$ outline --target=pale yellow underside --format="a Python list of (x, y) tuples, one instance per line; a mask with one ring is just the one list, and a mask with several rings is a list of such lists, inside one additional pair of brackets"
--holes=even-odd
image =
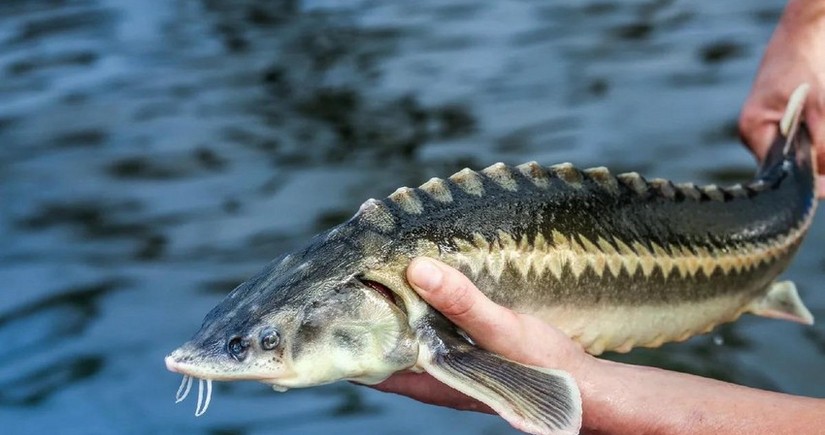
[(680, 304), (677, 315), (668, 307), (646, 306), (625, 307), (617, 306), (585, 309), (567, 306), (532, 308), (523, 308), (515, 307), (517, 311), (529, 313), (537, 316), (560, 329), (582, 345), (589, 353), (597, 355), (605, 351), (627, 352), (635, 347), (657, 347), (666, 342), (681, 341), (695, 335), (707, 332), (718, 324), (734, 320), (747, 310), (749, 305), (747, 300), (742, 300), (740, 295), (715, 298), (702, 301)]

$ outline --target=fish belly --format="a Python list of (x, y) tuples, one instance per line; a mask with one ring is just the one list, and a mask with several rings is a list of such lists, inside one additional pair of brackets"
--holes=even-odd
[(692, 336), (710, 331), (716, 325), (734, 320), (749, 308), (750, 301), (741, 296), (725, 295), (700, 301), (686, 302), (674, 307), (667, 307), (652, 305), (628, 306), (611, 306), (591, 307), (559, 306), (536, 309), (515, 307), (517, 311), (530, 313), (538, 317), (561, 330), (584, 347), (587, 352), (596, 355), (606, 351), (626, 352), (635, 347), (657, 347), (667, 342), (684, 340)]

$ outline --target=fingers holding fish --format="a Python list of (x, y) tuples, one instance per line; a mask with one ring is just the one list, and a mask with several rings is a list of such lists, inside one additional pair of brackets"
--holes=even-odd
[(813, 141), (816, 166), (819, 175), (817, 179), (817, 198), (825, 198), (825, 87), (813, 98), (817, 101), (807, 107), (806, 121), (811, 132)]
[[(754, 90), (743, 108), (739, 121), (739, 130), (742, 141), (751, 151), (759, 161), (764, 160), (775, 137), (780, 133), (776, 123), (782, 116), (782, 109), (788, 100), (787, 93), (774, 88), (771, 92), (764, 90)], [(819, 199), (825, 197), (825, 82), (818, 86), (811, 86), (811, 95), (805, 106), (804, 120), (810, 132), (813, 143), (814, 152), (814, 159), (819, 175), (817, 179), (817, 191)]]
[[(408, 278), (413, 287), (423, 299), (461, 328), (481, 346), (493, 352), (512, 349), (512, 332), (518, 330), (519, 324), (514, 312), (492, 302), (463, 274), (441, 262), (428, 258), (419, 258), (412, 261), (407, 273)], [(508, 331), (505, 337), (502, 331)]]
[[(825, 44), (820, 35), (825, 22), (825, 14), (798, 13), (802, 6), (790, 3), (766, 49), (752, 88), (739, 117), (739, 129), (743, 142), (749, 147), (759, 160), (763, 160), (777, 132), (776, 123), (781, 117), (789, 96), (799, 83), (808, 83), (812, 88), (805, 106), (805, 119), (811, 132), (819, 164), (819, 174), (825, 174), (825, 112)], [(825, 189), (818, 189), (819, 197), (825, 197)], [(825, 187), (821, 176), (818, 181), (819, 187)]]
[(521, 363), (576, 372), (588, 356), (580, 346), (559, 330), (530, 314), (521, 314), (495, 303), (488, 298), (461, 272), (443, 263), (427, 258), (414, 259), (408, 270), (408, 278), (413, 286), (426, 301), (457, 325), (481, 347)]
[(805, 104), (805, 109), (804, 118), (811, 135), (813, 148), (813, 160), (815, 169), (819, 175), (816, 181), (816, 187), (817, 197), (821, 198), (825, 198), (825, 83), (818, 83), (819, 88), (812, 87), (812, 91)]
[(420, 373), (404, 372), (395, 374), (386, 380), (371, 387), (381, 391), (403, 395), (424, 403), (464, 410), (494, 414), (493, 409), (479, 401), (444, 384), (427, 373)]

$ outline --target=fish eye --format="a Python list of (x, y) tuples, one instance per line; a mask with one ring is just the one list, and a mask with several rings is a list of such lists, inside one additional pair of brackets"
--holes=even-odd
[(249, 342), (241, 337), (236, 336), (229, 340), (227, 344), (227, 350), (230, 355), (237, 361), (242, 361), (246, 356), (247, 350), (249, 346)]
[(278, 332), (275, 328), (268, 327), (262, 330), (260, 336), (260, 345), (263, 350), (273, 350), (279, 345), (280, 341), (280, 336)]

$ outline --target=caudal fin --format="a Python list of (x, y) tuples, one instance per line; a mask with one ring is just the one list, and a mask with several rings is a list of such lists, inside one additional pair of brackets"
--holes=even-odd
[(757, 179), (769, 179), (777, 177), (782, 173), (793, 169), (802, 174), (809, 176), (812, 189), (813, 187), (816, 161), (812, 154), (812, 147), (810, 134), (803, 120), (803, 110), (810, 87), (807, 83), (803, 83), (795, 89), (789, 98), (784, 115), (780, 121), (778, 134), (770, 148), (762, 165), (757, 175)]

